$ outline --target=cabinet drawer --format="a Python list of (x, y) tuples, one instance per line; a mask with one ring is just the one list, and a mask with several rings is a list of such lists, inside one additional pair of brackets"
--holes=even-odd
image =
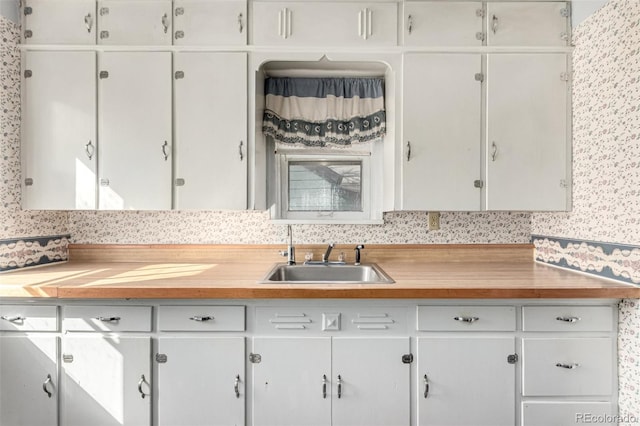
[(164, 331), (245, 331), (245, 306), (160, 306), (158, 311), (159, 325), (159, 330)]
[(522, 426), (543, 426), (566, 425), (587, 424), (610, 425), (615, 425), (614, 408), (611, 403), (607, 402), (547, 401), (529, 401), (522, 403)]
[(151, 331), (151, 307), (111, 306), (104, 306), (70, 306), (65, 308), (63, 318), (63, 329), (67, 331), (141, 331), (139, 332)]
[(612, 338), (564, 338), (560, 339), (546, 338), (523, 338), (523, 395), (528, 396), (609, 396), (612, 391), (613, 357)]
[(34, 306), (12, 305), (2, 305), (0, 308), (0, 331), (57, 331), (57, 306)]
[(505, 306), (418, 306), (417, 319), (417, 330), (423, 331), (514, 331), (516, 327), (515, 307)]
[(523, 331), (613, 331), (613, 312), (611, 306), (525, 306), (523, 309)]

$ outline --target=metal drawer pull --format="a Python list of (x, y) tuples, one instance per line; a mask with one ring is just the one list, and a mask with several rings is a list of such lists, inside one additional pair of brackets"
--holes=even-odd
[(47, 395), (50, 399), (52, 396), (52, 392), (47, 389), (47, 385), (51, 383), (52, 383), (51, 375), (49, 374), (48, 373), (46, 380), (44, 381), (42, 386), (43, 390)]
[(557, 362), (556, 367), (567, 369), (575, 369), (579, 367), (581, 365), (577, 363), (569, 364), (562, 363), (558, 363)]
[(568, 317), (567, 317), (560, 316), (556, 317), (556, 320), (570, 323), (574, 323), (579, 321), (582, 319), (579, 317), (572, 316)]
[(243, 141), (240, 141), (239, 146), (239, 155), (240, 161), (243, 161), (244, 157), (243, 150)]
[(193, 316), (188, 319), (195, 321), (202, 322), (213, 320), (215, 318), (212, 316)]
[(479, 317), (465, 317), (458, 316), (454, 317), (454, 320), (461, 322), (469, 323), (473, 323), (477, 321), (479, 321)]
[(167, 161), (169, 155), (167, 151), (168, 143), (165, 139), (163, 146), (162, 144), (162, 151), (164, 158), (165, 161)]
[(411, 35), (413, 27), (413, 19), (412, 15), (408, 15), (407, 20), (408, 25), (407, 30), (408, 30), (408, 34)]
[(497, 16), (493, 14), (492, 19), (492, 23), (491, 25), (492, 31), (495, 35), (496, 33), (498, 28), (499, 22), (499, 20)]
[(338, 375), (337, 378), (337, 394), (339, 399), (341, 398), (342, 394), (342, 380), (341, 375)]
[(239, 32), (242, 33), (244, 28), (243, 21), (243, 15), (241, 12), (238, 16), (238, 20)]
[(169, 27), (169, 22), (168, 15), (165, 13), (162, 17), (161, 21), (164, 29), (164, 30), (165, 35), (168, 31)]
[(89, 142), (85, 145), (85, 151), (87, 156), (89, 160), (92, 160), (92, 158), (95, 152), (95, 150), (91, 141), (87, 141)]
[(11, 322), (22, 322), (27, 319), (26, 318), (19, 315), (13, 316), (4, 316), (4, 315), (0, 317), (2, 319)]
[(98, 316), (100, 317), (95, 317), (95, 319), (104, 322), (117, 322), (121, 320), (121, 317), (106, 317)]
[(407, 150), (406, 148), (407, 153), (406, 154), (407, 158), (407, 162), (409, 162), (411, 158), (411, 148), (410, 141), (408, 141), (406, 146)]
[(240, 398), (239, 386), (240, 380), (240, 376), (238, 375), (236, 375), (234, 383), (234, 389), (236, 397), (236, 398)]
[(424, 396), (425, 400), (428, 396), (429, 390), (429, 387), (430, 389), (428, 377), (425, 373), (423, 380), (424, 378), (424, 386), (425, 384), (424, 392)]
[(492, 151), (491, 155), (492, 161), (494, 161), (495, 163), (496, 160), (498, 149), (496, 144), (494, 140), (492, 143)]
[(323, 375), (323, 377), (322, 384), (323, 382), (322, 391), (323, 399), (326, 399), (327, 395), (327, 379), (326, 375)]
[(145, 397), (150, 395), (151, 394), (147, 394), (143, 391), (142, 386), (144, 384), (148, 384), (144, 375), (143, 373), (138, 383), (138, 390), (140, 394), (142, 399), (146, 398)]
[(92, 28), (93, 24), (93, 18), (91, 14), (91, 12), (84, 17), (84, 22), (86, 26), (88, 33), (91, 33)]

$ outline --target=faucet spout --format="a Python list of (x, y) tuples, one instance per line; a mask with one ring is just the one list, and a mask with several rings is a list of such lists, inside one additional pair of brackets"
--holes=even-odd
[(287, 248), (287, 264), (290, 265), (294, 265), (296, 264), (295, 257), (295, 248), (293, 244), (293, 240), (292, 229), (291, 225), (288, 225), (287, 230), (288, 243)]
[(327, 262), (329, 261), (329, 257), (335, 245), (334, 243), (330, 243), (327, 248), (326, 252), (323, 255), (322, 261), (326, 263)]

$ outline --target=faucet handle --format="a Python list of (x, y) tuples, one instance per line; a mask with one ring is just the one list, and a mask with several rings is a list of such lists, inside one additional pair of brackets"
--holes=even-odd
[(354, 264), (356, 265), (360, 265), (361, 255), (361, 254), (360, 250), (365, 248), (366, 247), (362, 244), (358, 244), (355, 248), (355, 260)]

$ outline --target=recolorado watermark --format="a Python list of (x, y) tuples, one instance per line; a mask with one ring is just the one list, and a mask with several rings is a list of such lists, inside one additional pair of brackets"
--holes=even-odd
[(640, 424), (640, 418), (632, 414), (618, 415), (603, 414), (585, 413), (576, 413), (576, 424), (609, 424), (613, 425), (624, 424)]

